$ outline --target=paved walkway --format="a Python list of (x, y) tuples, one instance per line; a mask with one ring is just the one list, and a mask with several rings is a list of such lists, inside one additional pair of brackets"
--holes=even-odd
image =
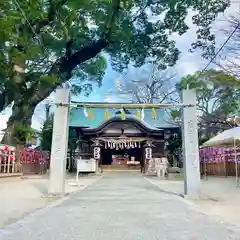
[[(220, 219), (230, 223), (230, 224), (235, 225), (240, 229), (240, 188), (236, 186), (235, 178), (229, 177), (228, 178), (222, 177), (208, 177), (208, 180), (201, 180), (201, 199), (188, 199), (191, 201), (197, 206), (199, 210), (204, 212), (210, 215), (214, 215)], [(162, 180), (155, 177), (151, 177), (147, 179), (157, 186), (163, 191), (174, 194), (178, 195), (183, 194), (184, 182), (182, 181)]]
[(225, 225), (210, 218), (210, 217), (195, 211), (194, 207), (179, 197), (162, 192), (156, 187), (135, 173), (114, 173), (105, 175), (102, 179), (82, 191), (76, 193), (65, 200), (49, 208), (42, 210), (7, 228), (0, 230), (0, 240), (44, 240), (48, 239), (55, 240), (144, 240), (217, 240), (240, 239), (240, 233), (234, 232)]
[[(20, 177), (4, 178), (0, 178), (0, 228), (8, 224), (12, 223), (37, 210), (45, 207), (51, 203), (51, 202), (56, 201), (56, 198), (45, 198), (48, 190), (48, 176), (39, 176), (35, 175), (23, 179)], [(76, 186), (76, 182), (74, 176), (69, 176), (66, 180), (66, 184), (65, 188), (67, 193), (73, 192), (79, 189), (82, 189), (96, 180), (96, 177), (79, 177), (79, 186)]]

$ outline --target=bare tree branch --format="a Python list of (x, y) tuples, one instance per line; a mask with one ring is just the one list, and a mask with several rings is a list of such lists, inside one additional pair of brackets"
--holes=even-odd
[[(232, 37), (230, 43), (225, 46), (225, 49), (224, 54), (221, 55), (219, 59), (215, 60), (215, 64), (221, 68), (223, 70), (238, 77), (240, 77), (240, 30), (239, 26), (236, 31)], [(240, 21), (240, 9), (238, 9), (237, 14), (233, 15), (229, 17), (231, 18), (227, 19), (228, 23), (228, 27), (224, 29), (221, 29), (222, 33), (227, 36), (229, 36), (233, 29), (234, 29), (239, 25)]]
[[(168, 102), (172, 101), (174, 95), (177, 95), (174, 83), (172, 81), (175, 75), (167, 71), (159, 71), (156, 65), (152, 65), (147, 67), (149, 69), (135, 69), (135, 71), (128, 71), (123, 77), (123, 81), (121, 89), (114, 92), (116, 94), (121, 98), (122, 95), (128, 95), (128, 100), (136, 103), (159, 103)], [(114, 93), (110, 93), (110, 95)]]

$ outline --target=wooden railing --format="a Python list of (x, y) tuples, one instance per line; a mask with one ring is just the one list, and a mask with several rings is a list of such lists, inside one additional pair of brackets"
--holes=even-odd
[(16, 173), (15, 162), (15, 147), (7, 145), (0, 145), (0, 174), (1, 174), (5, 175), (12, 174)]

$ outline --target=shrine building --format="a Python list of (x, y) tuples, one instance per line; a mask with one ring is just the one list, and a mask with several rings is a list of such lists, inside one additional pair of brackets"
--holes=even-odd
[(77, 107), (72, 107), (70, 111), (69, 127), (70, 132), (73, 131), (77, 134), (78, 141), (77, 150), (78, 155), (83, 159), (95, 158), (103, 168), (125, 168), (130, 166), (137, 167), (144, 163), (146, 156), (146, 147), (151, 148), (151, 152), (148, 153), (153, 157), (162, 157), (166, 156), (166, 147), (168, 143), (167, 140), (171, 134), (179, 133), (180, 130), (168, 116), (165, 109), (146, 109), (142, 110), (133, 108), (129, 109), (110, 109), (98, 108), (96, 103), (94, 103), (94, 107), (88, 109), (80, 107), (81, 103), (72, 102)]

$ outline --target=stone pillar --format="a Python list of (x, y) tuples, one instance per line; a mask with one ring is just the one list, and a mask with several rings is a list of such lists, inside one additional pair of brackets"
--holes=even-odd
[(198, 134), (197, 118), (196, 105), (196, 90), (182, 90), (182, 104), (186, 105), (190, 104), (195, 106), (189, 107), (183, 107), (182, 112), (182, 132), (183, 152), (184, 178), (184, 194), (193, 197), (199, 197), (200, 193), (200, 170), (199, 157)]
[(48, 193), (51, 195), (65, 195), (65, 182), (66, 164), (68, 145), (69, 118), (69, 109), (70, 97), (70, 93), (69, 89), (57, 89), (56, 92), (55, 103), (54, 120), (53, 125), (52, 146), (51, 150), (50, 167), (50, 171), (49, 186)]

